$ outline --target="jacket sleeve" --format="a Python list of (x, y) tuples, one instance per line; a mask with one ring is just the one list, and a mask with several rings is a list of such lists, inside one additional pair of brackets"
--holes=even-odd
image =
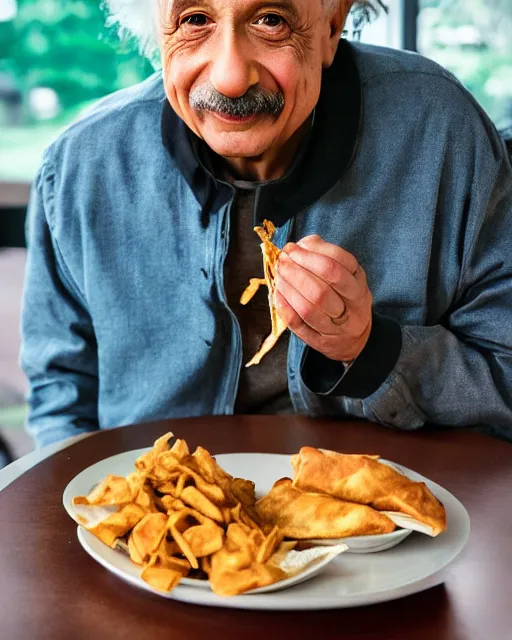
[[(302, 380), (308, 394), (313, 392), (323, 409), (314, 413), (349, 415), (368, 419), (385, 425), (408, 429), (418, 428), (426, 423), (450, 426), (474, 426), (512, 441), (512, 171), (506, 151), (496, 139), (493, 150), (489, 144), (476, 165), (475, 179), (467, 196), (467, 215), (460, 236), (461, 267), (458, 289), (450, 310), (432, 326), (401, 326), (394, 321), (378, 319), (378, 330), (360, 361), (344, 373), (333, 363), (329, 366), (319, 361), (319, 355), (306, 349), (302, 363)], [(323, 376), (315, 377), (314, 370), (323, 370)]]
[(37, 446), (43, 446), (73, 436), (98, 429), (97, 405), (98, 387), (97, 352), (94, 330), (83, 297), (68, 271), (52, 234), (49, 215), (53, 201), (53, 175), (44, 164), (33, 185), (27, 220), (28, 257), (22, 308), (22, 334), (21, 365), (29, 381), (29, 412), (27, 430), (34, 438)]

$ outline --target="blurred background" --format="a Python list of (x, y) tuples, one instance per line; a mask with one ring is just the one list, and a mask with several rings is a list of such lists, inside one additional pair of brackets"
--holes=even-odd
[[(20, 304), (26, 253), (24, 246), (24, 221), (30, 186), (46, 146), (76, 117), (102, 96), (140, 81), (153, 72), (152, 65), (138, 54), (135, 43), (120, 40), (114, 28), (105, 28), (105, 12), (100, 0), (0, 0), (0, 436), (14, 457), (28, 453), (33, 445), (22, 429), (26, 410), (24, 401), (25, 381), (18, 365)], [(512, 132), (512, 0), (387, 0), (387, 10), (361, 30), (357, 17), (348, 24), (348, 37), (375, 44), (417, 51), (437, 61), (456, 75), (481, 104), (500, 130)], [(0, 468), (7, 458), (0, 450)]]

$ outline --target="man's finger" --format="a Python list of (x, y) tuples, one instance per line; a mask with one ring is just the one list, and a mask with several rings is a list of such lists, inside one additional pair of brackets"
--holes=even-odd
[(303, 320), (279, 291), (276, 291), (275, 297), (275, 301), (278, 313), (291, 331), (300, 339), (313, 348), (321, 352), (325, 351), (326, 345), (328, 340), (333, 338), (330, 336), (323, 336), (303, 321)]
[(357, 272), (359, 265), (357, 260), (354, 255), (342, 248), (334, 244), (325, 241), (318, 235), (310, 235), (298, 241), (298, 245), (308, 250), (325, 256), (334, 260), (342, 265), (353, 275)]
[(281, 256), (286, 255), (298, 265), (309, 271), (331, 286), (337, 294), (348, 300), (352, 300), (356, 299), (362, 295), (361, 287), (357, 277), (361, 270), (357, 271), (355, 276), (343, 265), (333, 258), (305, 248), (297, 244), (288, 244), (285, 247)]
[(304, 298), (327, 315), (331, 317), (338, 317), (343, 310), (345, 305), (342, 299), (330, 285), (313, 273), (301, 266), (289, 257), (286, 253), (282, 253), (278, 265), (278, 275), (292, 285), (296, 290), (300, 291)]
[[(335, 323), (332, 318), (327, 315), (303, 296), (301, 292), (290, 283), (278, 274), (276, 281), (276, 291), (292, 310), (297, 317), (291, 314), (291, 318), (282, 318), (294, 332), (300, 328), (300, 324), (305, 324), (318, 334), (325, 336), (338, 334), (340, 330), (340, 326)], [(342, 302), (340, 298), (340, 305), (336, 314), (337, 317), (342, 317), (345, 310)], [(291, 320), (293, 326), (289, 325)]]

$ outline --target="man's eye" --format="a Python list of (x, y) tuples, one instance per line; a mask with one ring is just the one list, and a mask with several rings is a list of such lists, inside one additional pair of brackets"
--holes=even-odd
[(185, 25), (189, 27), (202, 27), (208, 25), (208, 19), (206, 15), (197, 13), (199, 14), (194, 14), (187, 16), (181, 20), (180, 26)]
[(284, 26), (285, 22), (283, 18), (277, 14), (269, 13), (261, 17), (257, 20), (256, 24), (261, 25), (272, 28), (278, 28)]

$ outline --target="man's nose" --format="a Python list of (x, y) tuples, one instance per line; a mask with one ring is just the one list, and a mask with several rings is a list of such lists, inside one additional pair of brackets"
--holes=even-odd
[(230, 29), (229, 33), (219, 34), (218, 44), (213, 53), (210, 71), (210, 80), (217, 91), (226, 96), (232, 98), (242, 97), (250, 87), (258, 84), (260, 78), (257, 66), (250, 53), (250, 49), (234, 31)]

